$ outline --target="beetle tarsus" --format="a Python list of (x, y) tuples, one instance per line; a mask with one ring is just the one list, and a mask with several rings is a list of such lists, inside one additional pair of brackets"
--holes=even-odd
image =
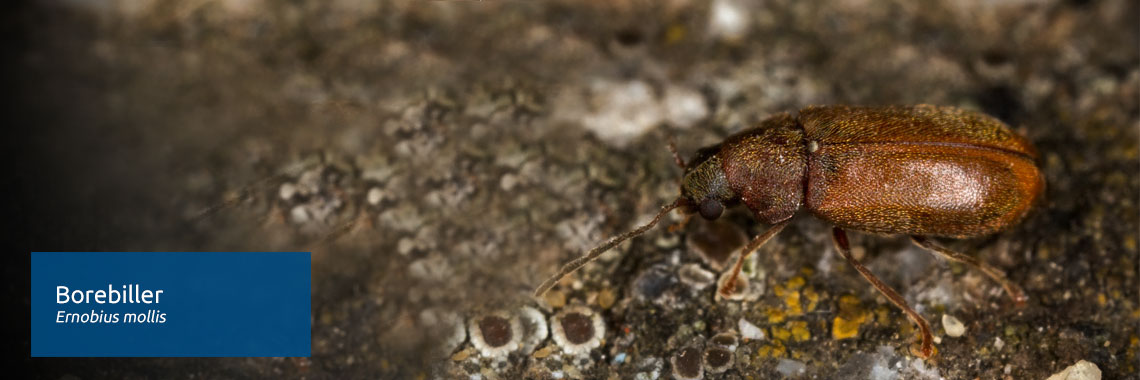
[(732, 269), (732, 275), (719, 290), (720, 295), (725, 298), (733, 294), (736, 282), (741, 271), (745, 259), (762, 246), (769, 240), (777, 234), (790, 223), (790, 219), (773, 225), (766, 231), (752, 240), (741, 252), (737, 260)]
[(833, 228), (833, 241), (838, 252), (869, 282), (882, 294), (897, 307), (903, 310), (914, 323), (918, 325), (921, 335), (921, 348), (915, 353), (924, 359), (930, 358), (934, 353), (933, 337), (928, 322), (907, 304), (905, 300), (894, 290), (879, 279), (851, 255), (848, 240), (845, 231), (839, 228)]
[(951, 250), (924, 236), (911, 236), (912, 241), (918, 246), (929, 251), (937, 254), (945, 259), (966, 264), (982, 272), (1003, 287), (1006, 293), (1014, 302), (1017, 307), (1024, 307), (1028, 298), (1023, 290), (1017, 285), (1008, 279), (1003, 271), (987, 264), (973, 257)]

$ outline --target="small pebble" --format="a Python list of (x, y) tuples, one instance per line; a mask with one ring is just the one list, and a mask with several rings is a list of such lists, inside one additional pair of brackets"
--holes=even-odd
[(1081, 359), (1080, 361), (1049, 377), (1047, 380), (1100, 380), (1102, 377), (1102, 372), (1096, 364)]
[(749, 340), (761, 340), (765, 338), (765, 334), (760, 328), (743, 318), (738, 321), (738, 328), (740, 331), (742, 338)]
[(379, 204), (384, 198), (384, 194), (382, 190), (376, 187), (372, 187), (368, 192), (366, 198), (368, 203), (374, 206)]
[(603, 309), (609, 309), (616, 301), (616, 294), (611, 288), (607, 288), (602, 290), (598, 293), (597, 300), (597, 304)]
[(545, 358), (549, 356), (553, 353), (554, 348), (552, 346), (548, 346), (543, 348), (536, 351), (533, 355), (534, 358), (540, 359)]
[(279, 195), (282, 200), (288, 200), (292, 199), (295, 194), (296, 196), (297, 190), (296, 186), (291, 183), (283, 183), (279, 189)]
[(302, 224), (307, 222), (311, 220), (310, 216), (304, 206), (297, 206), (292, 208), (290, 212), (290, 216), (292, 221), (297, 224)]
[(467, 348), (469, 349), (462, 350), (458, 352), (451, 356), (451, 360), (456, 361), (462, 361), (467, 359), (472, 354), (476, 351), (471, 348)]
[(558, 290), (550, 290), (543, 297), (546, 303), (553, 308), (559, 308), (565, 305), (566, 301), (566, 294)]
[(961, 337), (965, 333), (966, 329), (964, 325), (960, 320), (953, 316), (945, 313), (942, 317), (942, 321), (943, 327), (947, 334), (952, 337)]

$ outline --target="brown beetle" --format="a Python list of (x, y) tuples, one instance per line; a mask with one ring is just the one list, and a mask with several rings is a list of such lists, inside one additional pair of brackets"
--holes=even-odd
[(845, 229), (888, 235), (908, 234), (916, 245), (949, 259), (973, 266), (1001, 284), (1016, 304), (1023, 305), (1027, 298), (1017, 285), (1007, 280), (1003, 272), (972, 257), (942, 247), (927, 237), (968, 238), (991, 234), (1017, 223), (1032, 207), (1044, 189), (1044, 179), (1035, 164), (1036, 152), (1029, 142), (992, 117), (958, 108), (921, 105), (917, 106), (870, 107), (827, 106), (803, 108), (796, 117), (784, 112), (762, 121), (760, 125), (729, 137), (720, 144), (699, 150), (688, 166), (673, 152), (678, 164), (685, 168), (680, 197), (662, 209), (648, 224), (612, 239), (562, 267), (561, 271), (538, 287), (536, 295), (544, 294), (557, 281), (621, 242), (646, 231), (670, 211), (679, 207), (687, 214), (697, 213), (709, 220), (718, 218), (726, 207), (742, 203), (761, 221), (772, 226), (744, 247), (727, 282), (718, 290), (723, 294), (731, 294), (745, 258), (783, 229), (802, 206), (819, 218), (834, 225), (833, 238), (837, 250), (859, 273), (918, 325), (922, 336), (918, 355), (926, 359), (934, 354), (930, 328), (924, 318), (910, 308), (902, 297), (851, 256)]

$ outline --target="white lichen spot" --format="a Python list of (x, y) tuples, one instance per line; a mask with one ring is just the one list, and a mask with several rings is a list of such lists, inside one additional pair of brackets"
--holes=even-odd
[(583, 125), (601, 139), (618, 146), (623, 146), (645, 133), (662, 121), (662, 116), (651, 87), (643, 81), (632, 81), (621, 83), (598, 81), (591, 86), (590, 108), (593, 112), (586, 114), (582, 119)]
[(777, 372), (781, 373), (785, 377), (792, 377), (801, 375), (806, 372), (806, 365), (800, 361), (783, 358), (779, 360), (779, 361), (776, 367)]
[(519, 318), (523, 328), (523, 336), (521, 352), (525, 354), (529, 354), (535, 350), (549, 335), (549, 330), (545, 315), (533, 307), (529, 306), (524, 306), (519, 311)]
[(689, 88), (678, 86), (666, 86), (662, 89), (656, 89), (647, 82), (639, 80), (620, 81), (598, 80), (593, 82), (583, 91), (568, 90), (557, 97), (554, 118), (563, 122), (580, 124), (604, 142), (621, 148), (664, 122), (679, 128), (687, 128), (708, 117), (710, 111), (701, 93)]
[(291, 183), (285, 182), (287, 183), (282, 184), (279, 190), (279, 197), (283, 200), (287, 201), (292, 199), (297, 193), (297, 189), (295, 185)]
[(368, 204), (375, 206), (385, 199), (385, 195), (384, 191), (377, 187), (373, 187), (369, 189), (366, 198)]
[(715, 0), (711, 7), (709, 23), (709, 35), (716, 39), (731, 41), (736, 41), (742, 39), (747, 33), (751, 23), (749, 13), (745, 8), (743, 4), (736, 0)]
[(663, 111), (665, 112), (667, 121), (675, 127), (684, 128), (690, 127), (708, 116), (709, 110), (703, 96), (697, 91), (686, 88), (674, 86), (670, 86), (666, 88), (664, 98), (662, 104)]

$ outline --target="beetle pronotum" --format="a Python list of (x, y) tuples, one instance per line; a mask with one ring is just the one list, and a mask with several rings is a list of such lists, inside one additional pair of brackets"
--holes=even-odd
[(717, 291), (731, 295), (744, 260), (787, 225), (800, 207), (832, 225), (835, 249), (871, 284), (918, 325), (922, 337), (918, 356), (928, 358), (934, 354), (931, 330), (925, 319), (910, 307), (903, 298), (852, 257), (845, 229), (887, 235), (908, 235), (916, 245), (946, 258), (973, 266), (1000, 284), (1019, 307), (1027, 301), (1024, 292), (998, 269), (936, 243), (928, 237), (970, 238), (995, 233), (1017, 223), (1032, 207), (1044, 189), (1044, 180), (1036, 165), (1037, 153), (1029, 142), (992, 117), (958, 108), (923, 105), (882, 107), (821, 106), (802, 109), (796, 117), (784, 112), (766, 119), (757, 126), (729, 137), (717, 145), (701, 149), (687, 166), (674, 152), (674, 157), (685, 172), (678, 199), (663, 207), (649, 223), (613, 238), (563, 266), (558, 273), (541, 284), (534, 294), (542, 295), (561, 279), (616, 245), (653, 227), (666, 213), (679, 208), (687, 214), (698, 213), (709, 221), (718, 218), (726, 207), (744, 203), (756, 219), (772, 227), (750, 241), (737, 258), (730, 279)]

